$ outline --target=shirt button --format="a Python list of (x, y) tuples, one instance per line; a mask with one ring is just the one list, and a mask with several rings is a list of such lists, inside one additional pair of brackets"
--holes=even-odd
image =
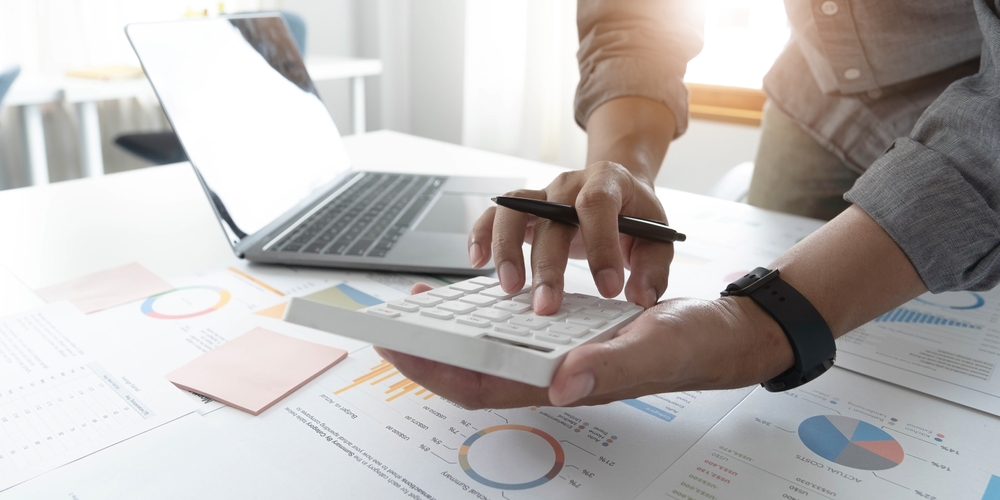
[(839, 7), (836, 2), (832, 1), (825, 1), (821, 6), (821, 11), (825, 14), (829, 16), (833, 16), (839, 11)]
[(861, 74), (860, 70), (856, 68), (849, 68), (843, 74), (846, 79), (853, 80), (859, 78)]

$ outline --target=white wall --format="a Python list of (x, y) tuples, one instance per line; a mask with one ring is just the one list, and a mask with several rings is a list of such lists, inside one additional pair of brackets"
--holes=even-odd
[[(380, 58), (384, 65), (383, 75), (367, 79), (367, 119), (369, 131), (384, 128), (454, 143), (462, 143), (467, 79), (466, 29), (470, 13), (468, 0), (280, 0), (281, 8), (299, 13), (307, 19), (308, 49), (311, 54)], [(704, 194), (734, 165), (755, 159), (760, 133), (759, 128), (692, 119), (687, 133), (672, 144), (657, 180), (658, 185)], [(319, 89), (342, 133), (352, 133), (350, 116), (350, 88), (346, 81), (322, 82)], [(582, 142), (578, 137), (566, 146), (575, 150), (559, 154), (559, 162), (569, 167), (582, 168)], [(566, 32), (574, 31), (573, 20), (568, 19)], [(517, 154), (517, 148), (505, 148), (504, 152)], [(572, 113), (566, 109), (559, 109), (558, 113)]]
[(465, 0), (418, 0), (412, 4), (411, 16), (410, 57), (410, 107), (411, 133), (425, 137), (455, 143), (462, 143), (462, 109), (464, 91), (465, 23)]
[(668, 153), (659, 175), (656, 180), (657, 185), (700, 194), (707, 194), (708, 190), (733, 166), (746, 161), (753, 161), (756, 155), (760, 134), (760, 128), (747, 126), (691, 119), (687, 132), (669, 147)]

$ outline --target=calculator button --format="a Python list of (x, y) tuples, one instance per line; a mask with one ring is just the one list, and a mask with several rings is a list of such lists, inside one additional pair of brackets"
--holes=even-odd
[(511, 317), (511, 313), (496, 309), (481, 309), (472, 313), (472, 316), (485, 319), (496, 322), (504, 321)]
[(564, 300), (568, 298), (573, 300), (588, 307), (597, 305), (601, 299), (583, 294), (575, 293), (568, 293), (564, 295)]
[(448, 300), (453, 300), (466, 294), (460, 290), (456, 290), (449, 288), (441, 288), (433, 290), (426, 292), (430, 295), (442, 298)]
[(471, 326), (482, 327), (489, 327), (492, 323), (488, 320), (471, 316), (460, 316), (455, 319), (458, 323)]
[(430, 309), (421, 309), (421, 315), (443, 320), (451, 319), (454, 315), (453, 313), (439, 309)]
[(632, 308), (635, 304), (626, 301), (618, 300), (600, 300), (597, 307), (604, 308), (608, 307), (612, 308), (616, 308), (622, 310), (627, 310)]
[(587, 326), (569, 323), (554, 323), (549, 326), (547, 330), (549, 332), (562, 335), (566, 335), (575, 338), (579, 338), (590, 332), (590, 328)]
[(564, 345), (570, 344), (572, 342), (572, 338), (568, 336), (547, 332), (535, 333), (534, 338), (541, 341), (557, 344)]
[(505, 333), (518, 336), (527, 336), (531, 333), (530, 329), (525, 327), (508, 324), (499, 324), (495, 326), (495, 330), (499, 332)]
[(622, 310), (611, 308), (601, 308), (591, 307), (580, 311), (580, 314), (591, 316), (597, 316), (609, 319), (613, 319), (616, 318), (622, 314)]
[(523, 316), (516, 316), (509, 320), (509, 324), (518, 326), (522, 326), (534, 330), (546, 327), (551, 321), (540, 316), (530, 315), (525, 315)]
[(600, 317), (594, 316), (590, 316), (579, 314), (575, 314), (568, 316), (567, 321), (568, 322), (585, 326), (592, 328), (596, 328), (605, 324), (606, 320)]
[(436, 306), (444, 301), (440, 298), (430, 296), (426, 294), (419, 294), (405, 297), (404, 301), (423, 307), (427, 307)]
[(450, 288), (468, 293), (474, 293), (484, 289), (485, 286), (471, 282), (462, 282), (451, 285)]
[(522, 303), (526, 304), (531, 305), (533, 298), (531, 293), (522, 293), (522, 294), (512, 297), (511, 300)]
[(527, 304), (522, 303), (510, 300), (496, 303), (493, 307), (501, 310), (510, 312), (515, 314), (519, 314), (531, 310), (531, 306)]
[(459, 314), (466, 314), (476, 309), (475, 305), (470, 304), (457, 301), (451, 301), (443, 303), (437, 306), (438, 309), (440, 309)]
[(420, 309), (417, 305), (404, 302), (405, 301), (395, 301), (387, 303), (387, 307), (401, 311), (408, 312), (416, 312)]
[(468, 295), (463, 297), (459, 299), (460, 301), (476, 305), (477, 306), (484, 307), (489, 306), (495, 303), (496, 299), (494, 298), (476, 294), (477, 295)]
[(504, 291), (499, 285), (494, 287), (483, 290), (480, 294), (500, 299), (507, 299), (512, 295)]
[(399, 312), (383, 307), (374, 307), (367, 309), (368, 313), (379, 317), (390, 318), (395, 318), (400, 316)]
[(492, 287), (498, 285), (499, 281), (495, 278), (485, 277), (479, 277), (468, 280), (473, 283), (488, 287)]
[(575, 313), (580, 311), (586, 308), (587, 306), (578, 300), (571, 298), (563, 298), (561, 309), (565, 310), (570, 313)]

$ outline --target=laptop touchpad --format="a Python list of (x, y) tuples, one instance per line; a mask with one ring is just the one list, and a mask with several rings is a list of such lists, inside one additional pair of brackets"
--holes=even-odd
[(466, 233), (471, 230), (475, 222), (487, 208), (493, 205), (489, 198), (482, 196), (452, 193), (444, 193), (431, 208), (427, 214), (413, 230), (420, 231), (458, 233)]

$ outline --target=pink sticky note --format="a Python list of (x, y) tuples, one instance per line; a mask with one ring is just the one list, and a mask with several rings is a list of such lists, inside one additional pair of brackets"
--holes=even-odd
[(182, 367), (168, 374), (166, 378), (180, 388), (206, 396), (238, 409), (257, 415), (299, 388), (347, 356), (346, 351), (281, 335), (262, 328), (256, 328), (204, 354)]
[(76, 278), (70, 281), (40, 289), (35, 292), (48, 303), (66, 299), (83, 312), (87, 314), (109, 308), (169, 291), (174, 287), (138, 263), (131, 263), (126, 265)]

